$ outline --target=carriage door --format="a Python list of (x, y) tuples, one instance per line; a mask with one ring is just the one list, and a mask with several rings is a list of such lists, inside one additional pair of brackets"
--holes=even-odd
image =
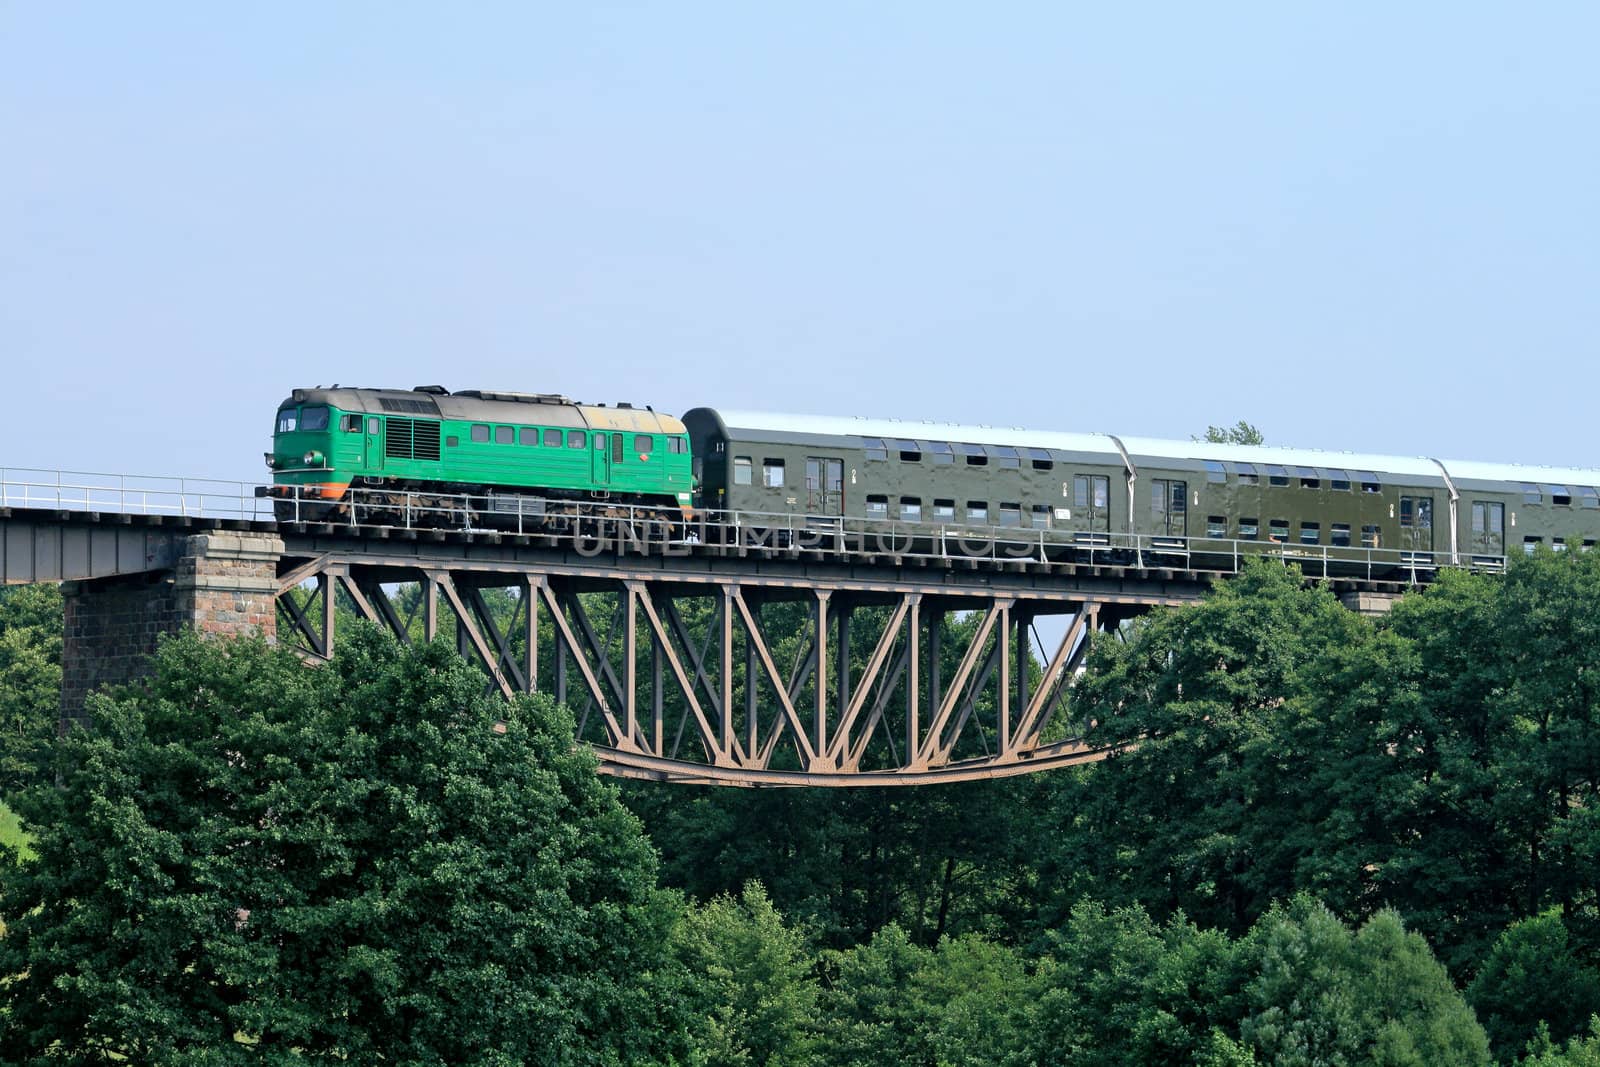
[(1187, 486), (1185, 481), (1162, 479), (1153, 479), (1152, 484), (1152, 507), (1153, 533), (1157, 536), (1186, 537)]
[(592, 452), (593, 458), (592, 477), (596, 488), (609, 485), (609, 461), (607, 433), (593, 433), (592, 438)]
[(364, 467), (369, 472), (377, 472), (383, 470), (384, 447), (381, 418), (374, 416), (362, 416), (357, 414), (346, 417), (365, 421), (365, 430)]
[(1429, 497), (1419, 497), (1401, 496), (1400, 502), (1399, 522), (1402, 552), (1428, 553), (1432, 551), (1432, 511), (1433, 499)]
[(1470, 551), (1475, 554), (1500, 556), (1504, 554), (1504, 504), (1497, 502), (1473, 501), (1472, 506), (1472, 519)]
[(1074, 475), (1073, 484), (1073, 507), (1084, 528), (1091, 532), (1108, 533), (1110, 509), (1109, 500), (1109, 476)]
[(806, 488), (808, 497), (807, 510), (809, 514), (833, 516), (841, 515), (843, 510), (842, 473), (843, 459), (824, 457), (806, 457)]

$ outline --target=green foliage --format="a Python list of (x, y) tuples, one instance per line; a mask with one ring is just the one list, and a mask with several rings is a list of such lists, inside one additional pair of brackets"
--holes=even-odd
[(63, 626), (61, 594), (57, 585), (12, 586), (0, 589), (0, 796), (8, 796), (48, 777), (44, 761), (60, 715)]
[(1590, 1017), (1600, 1012), (1600, 971), (1581, 962), (1558, 909), (1552, 909), (1513, 924), (1499, 937), (1466, 993), (1490, 1037), (1497, 1057), (1509, 1061), (1544, 1027), (1545, 1036), (1560, 1041), (1580, 1034)]
[(720, 896), (685, 913), (672, 943), (678, 958), (694, 978), (695, 990), (691, 995), (691, 1060), (713, 1067), (750, 1064), (759, 1067), (782, 1067), (812, 1063), (810, 1034), (818, 992), (803, 934), (785, 924), (759, 883), (749, 883), (738, 897)]
[(1530, 1045), (1528, 1056), (1519, 1062), (1524, 1067), (1600, 1067), (1600, 1015), (1590, 1018), (1588, 1026), (1592, 1036), (1571, 1039), (1563, 1049), (1555, 1047), (1547, 1031), (1541, 1031)]
[(1253, 425), (1244, 420), (1240, 420), (1235, 425), (1228, 427), (1209, 425), (1203, 437), (1195, 438), (1210, 443), (1220, 443), (1244, 445), (1263, 445), (1265, 441), (1261, 431)]
[(636, 824), (594, 772), (593, 757), (571, 746), (571, 720), (546, 699), (486, 699), (481, 677), (442, 645), (406, 650), (372, 631), (358, 631), (331, 667), (317, 671), (259, 643), (212, 643), (188, 635), (163, 644), (148, 686), (92, 699), (93, 731), (75, 731), (60, 746), (64, 788), (36, 788), (22, 798), (21, 813), (36, 832), (37, 860), (0, 871), (0, 910), (12, 928), (0, 946), (0, 973), (18, 975), (0, 990), (8, 1011), (0, 1044), (19, 1056), (76, 1062), (118, 1055), (139, 1063), (336, 1060), (487, 1063), (603, 1063), (659, 1057), (677, 1029), (651, 976), (662, 969), (674, 908), (653, 889), (654, 859)]

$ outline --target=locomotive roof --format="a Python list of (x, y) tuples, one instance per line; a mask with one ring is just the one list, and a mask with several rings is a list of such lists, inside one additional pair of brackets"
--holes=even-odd
[(536, 423), (544, 426), (680, 434), (686, 430), (676, 417), (642, 408), (583, 405), (553, 394), (532, 394), (473, 390), (454, 393), (440, 391), (345, 388), (331, 388), (298, 389), (282, 403), (327, 404), (343, 411), (406, 416), (437, 417), (454, 420), (511, 423)]
[(1071, 453), (1104, 455), (1108, 462), (1120, 465), (1119, 440), (1136, 467), (1170, 465), (1199, 467), (1204, 461), (1313, 469), (1321, 472), (1344, 471), (1357, 478), (1363, 472), (1400, 477), (1417, 484), (1443, 485), (1446, 471), (1459, 489), (1502, 487), (1507, 483), (1565, 486), (1600, 486), (1600, 470), (1395, 456), (1380, 454), (1178, 440), (1099, 433), (1043, 431), (975, 425), (851, 417), (798, 415), (750, 411), (701, 409), (719, 418), (728, 430), (750, 439), (810, 438), (816, 440), (848, 438), (859, 448), (862, 439), (942, 441), (1038, 448)]

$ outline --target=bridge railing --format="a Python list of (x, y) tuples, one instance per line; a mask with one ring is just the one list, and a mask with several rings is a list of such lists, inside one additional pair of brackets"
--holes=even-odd
[(0, 467), (0, 507), (204, 518), (222, 518), (266, 521), (273, 518), (270, 503), (257, 498), (254, 483), (222, 480)]

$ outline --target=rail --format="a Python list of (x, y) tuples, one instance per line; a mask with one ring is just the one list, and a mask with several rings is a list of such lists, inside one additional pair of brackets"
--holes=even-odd
[(594, 555), (612, 552), (692, 553), (701, 544), (801, 558), (823, 557), (875, 563), (949, 561), (1149, 568), (1231, 573), (1248, 557), (1268, 557), (1298, 564), (1310, 575), (1415, 581), (1444, 565), (1494, 571), (1505, 569), (1506, 555), (1497, 553), (1451, 553), (1431, 548), (1316, 544), (1171, 535), (1134, 534), (1021, 524), (979, 524), (788, 513), (699, 510), (689, 522), (666, 522), (657, 508), (598, 502), (574, 502), (503, 495), (402, 493), (380, 489), (351, 489), (339, 505), (313, 498), (270, 498), (253, 482), (0, 467), (0, 507), (271, 522), (376, 536), (427, 531), (544, 537)]

